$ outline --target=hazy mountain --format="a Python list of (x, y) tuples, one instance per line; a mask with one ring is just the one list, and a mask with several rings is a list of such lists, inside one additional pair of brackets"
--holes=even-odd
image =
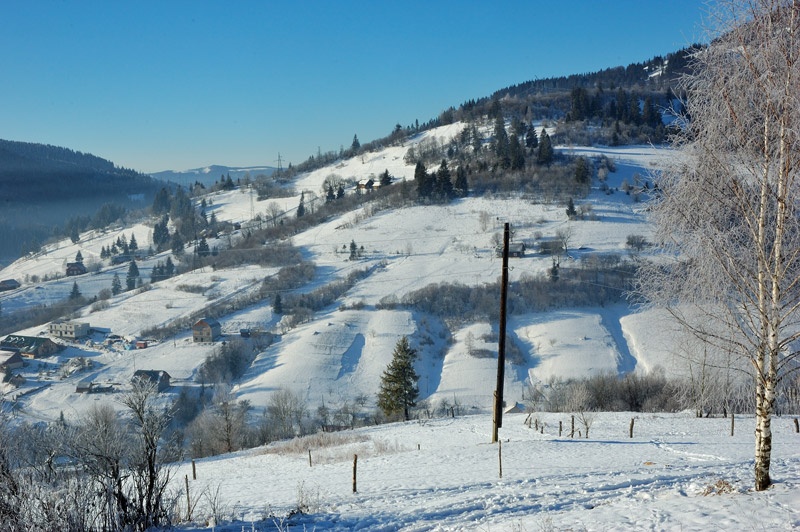
[(180, 171), (168, 170), (149, 174), (152, 177), (161, 181), (173, 183), (184, 186), (188, 186), (198, 182), (207, 186), (219, 181), (221, 177), (227, 178), (229, 175), (233, 181), (243, 179), (248, 176), (253, 178), (259, 175), (263, 175), (270, 176), (277, 168), (268, 166), (234, 167), (219, 165), (212, 165), (210, 166)]
[(37, 245), (64, 226), (68, 219), (80, 216), (93, 217), (103, 204), (112, 204), (130, 210), (147, 206), (160, 184), (149, 176), (130, 169), (119, 167), (106, 159), (60, 147), (34, 143), (0, 140), (0, 240), (0, 261), (16, 257), (25, 250), (34, 249)]

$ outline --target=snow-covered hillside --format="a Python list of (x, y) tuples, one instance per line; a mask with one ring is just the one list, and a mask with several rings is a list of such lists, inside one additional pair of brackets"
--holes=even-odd
[[(443, 399), (484, 410), (492, 403), (496, 360), (469, 356), (468, 342), (483, 342), (493, 324), (477, 322), (449, 332), (435, 319), (404, 309), (375, 309), (385, 297), (399, 297), (432, 283), (454, 282), (477, 286), (497, 281), (502, 269), (494, 248), (504, 222), (512, 223), (518, 241), (534, 241), (567, 230), (571, 235), (567, 260), (576, 262), (591, 253), (627, 253), (626, 238), (630, 234), (650, 235), (634, 196), (619, 191), (609, 194), (596, 188), (579, 203), (591, 205), (591, 215), (580, 221), (568, 221), (563, 205), (487, 197), (467, 197), (442, 206), (415, 206), (397, 210), (377, 211), (369, 204), (296, 235), (292, 241), (318, 268), (314, 287), (361, 269), (371, 271), (335, 305), (314, 315), (311, 321), (289, 331), (281, 330), (269, 304), (263, 303), (226, 315), (221, 321), (224, 335), (234, 336), (243, 327), (279, 332), (273, 345), (259, 351), (252, 367), (232, 390), (238, 398), (250, 400), (257, 410), (265, 405), (274, 390), (289, 389), (301, 394), (312, 406), (325, 401), (347, 400), (362, 394), (373, 399), (397, 339), (406, 334), (419, 352), (420, 395), (434, 405)], [(135, 369), (167, 370), (176, 384), (191, 383), (198, 367), (216, 346), (192, 343), (189, 327), (164, 342), (151, 342), (147, 349), (131, 351), (101, 344), (108, 334), (137, 338), (142, 331), (200, 313), (207, 305), (248, 295), (275, 269), (250, 266), (233, 269), (201, 269), (152, 285), (151, 290), (125, 292), (96, 308), (86, 307), (76, 319), (88, 323), (97, 331), (88, 342), (74, 343), (56, 356), (31, 362), (21, 372), (28, 381), (19, 388), (4, 387), (5, 398), (16, 398), (19, 412), (42, 420), (78, 414), (102, 396), (74, 393), (78, 382), (86, 379), (125, 387)], [(506, 372), (507, 400), (520, 400), (526, 381), (545, 381), (553, 375), (568, 378), (608, 372), (619, 373), (671, 365), (669, 342), (652, 341), (659, 333), (652, 317), (626, 321), (631, 311), (625, 304), (605, 308), (579, 308), (511, 317), (508, 327), (523, 348), (524, 364), (510, 365)], [(128, 265), (109, 266), (99, 259), (101, 249), (120, 237), (135, 234), (140, 248), (148, 248), (152, 237), (152, 226), (142, 224), (83, 235), (77, 245), (65, 239), (0, 270), (0, 279), (17, 278), (24, 286), (0, 295), (3, 312), (65, 299), (75, 281), (86, 298), (110, 286), (115, 272), (124, 280)], [(412, 180), (414, 168), (403, 161), (410, 145), (432, 137), (448, 138), (458, 134), (464, 125), (454, 124), (425, 133), (403, 146), (390, 147), (297, 177), (297, 197), (275, 200), (287, 212), (297, 207), (301, 190), (323, 195), (322, 184), (331, 174), (356, 181), (388, 170), (398, 180)], [(612, 191), (659, 166), (670, 152), (639, 146), (618, 148), (559, 148), (569, 152), (610, 157), (618, 169), (607, 178)], [(257, 201), (249, 189), (207, 195), (207, 214), (213, 212), (219, 221), (244, 222), (265, 213), (272, 200)], [(511, 280), (550, 268), (551, 257), (533, 253), (511, 260)], [(81, 276), (55, 279), (79, 251), (94, 272)], [(64, 365), (77, 356), (93, 361), (90, 369), (64, 377)], [(143, 279), (149, 279), (152, 266), (169, 255), (163, 253), (138, 262)], [(208, 242), (222, 250), (240, 235), (236, 232)], [(361, 258), (352, 261), (345, 250), (352, 241), (364, 250)], [(47, 334), (46, 325), (17, 333), (34, 336)], [(496, 349), (490, 342), (480, 347)]]
[[(226, 532), (280, 530), (352, 531), (529, 531), (584, 530), (588, 531), (793, 530), (800, 527), (800, 440), (789, 418), (775, 418), (772, 475), (774, 484), (768, 491), (752, 492), (752, 418), (737, 418), (733, 437), (730, 433), (730, 418), (697, 418), (688, 413), (670, 414), (593, 413), (588, 440), (583, 425), (576, 418), (576, 437), (570, 438), (571, 417), (567, 414), (534, 413), (529, 419), (526, 414), (505, 414), (500, 434), (501, 446), (491, 444), (491, 415), (466, 416), (378, 426), (281, 443), (223, 456), (196, 461), (193, 476), (191, 463), (180, 464), (173, 472), (173, 486), (185, 508), (187, 479), (193, 508), (192, 524), (179, 525), (178, 529)], [(357, 455), (355, 494), (353, 488), (354, 455)], [(300, 507), (304, 513), (287, 516)], [(633, 418), (633, 437), (628, 433)]]

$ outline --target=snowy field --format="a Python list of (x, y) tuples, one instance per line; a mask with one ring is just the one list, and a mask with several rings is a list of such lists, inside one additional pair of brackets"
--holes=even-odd
[[(535, 413), (526, 426), (527, 414), (506, 414), (500, 432), (501, 446), (491, 443), (491, 416), (481, 415), (394, 424), (331, 434), (347, 442), (323, 449), (311, 442), (297, 441), (196, 461), (196, 481), (189, 462), (175, 468), (173, 486), (185, 508), (185, 480), (188, 476), (194, 525), (182, 524), (178, 529), (229, 532), (259, 530), (474, 531), (600, 531), (623, 530), (685, 531), (690, 530), (761, 531), (800, 529), (800, 439), (790, 418), (774, 419), (773, 486), (765, 492), (752, 492), (753, 418), (737, 418), (733, 438), (729, 418), (696, 418), (690, 414), (597, 413), (593, 417), (588, 438), (570, 438), (570, 414)], [(358, 455), (355, 494), (352, 482), (354, 455)], [(306, 513), (286, 517), (300, 505)], [(628, 437), (631, 417), (635, 419), (633, 438)], [(576, 430), (585, 430), (576, 418)]]

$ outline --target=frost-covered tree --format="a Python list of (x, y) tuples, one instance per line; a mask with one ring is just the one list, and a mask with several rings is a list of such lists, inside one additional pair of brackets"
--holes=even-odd
[(752, 372), (755, 391), (755, 490), (763, 490), (771, 486), (772, 421), (780, 382), (797, 371), (800, 309), (800, 113), (800, 0), (732, 0), (723, 2), (718, 19), (719, 26), (708, 47), (695, 53), (691, 74), (683, 80), (688, 114), (685, 135), (675, 141), (682, 154), (660, 180), (661, 198), (652, 205), (658, 240), (676, 261), (643, 269), (639, 288), (653, 301), (661, 304), (699, 339), (736, 358), (740, 369)]
[(394, 417), (402, 414), (404, 420), (409, 420), (409, 408), (416, 405), (416, 400), (419, 394), (417, 383), (419, 379), (413, 365), (417, 355), (417, 351), (409, 346), (408, 338), (404, 336), (397, 343), (394, 350), (392, 360), (382, 375), (380, 389), (378, 396), (378, 407), (389, 417)]

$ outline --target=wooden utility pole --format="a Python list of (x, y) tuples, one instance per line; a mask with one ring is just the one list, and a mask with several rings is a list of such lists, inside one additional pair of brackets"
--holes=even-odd
[(510, 231), (508, 221), (504, 225), (501, 289), (499, 328), (497, 380), (494, 396), (493, 426), (492, 439), (492, 443), (498, 442), (498, 430), (502, 425), (505, 352), (506, 324), (507, 291), (508, 283), (508, 269), (509, 235)]

